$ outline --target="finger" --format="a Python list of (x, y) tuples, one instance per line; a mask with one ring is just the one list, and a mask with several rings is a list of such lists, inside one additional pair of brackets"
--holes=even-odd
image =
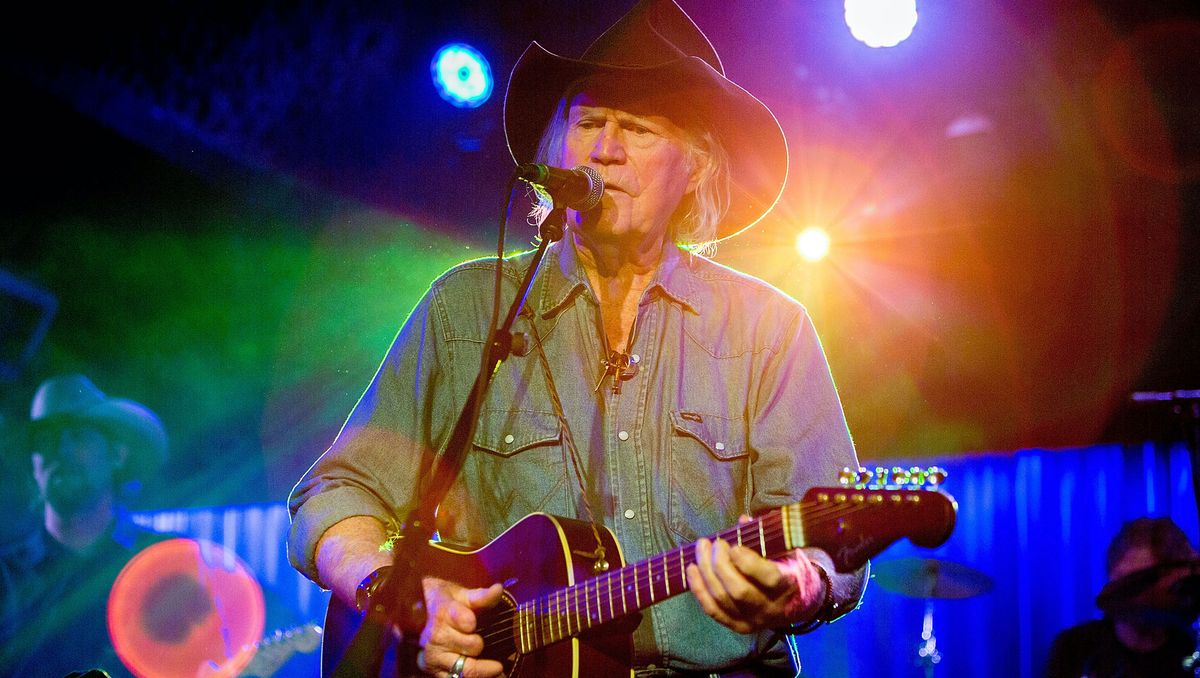
[[(710, 543), (706, 538), (697, 542), (696, 555), (697, 566), (709, 594), (725, 615), (731, 618), (738, 619), (742, 616), (727, 587), (724, 580), (717, 572), (721, 559), (720, 555), (722, 546), (728, 548), (727, 544), (719, 539)], [(728, 559), (726, 555), (725, 561), (728, 567)]]
[(686, 570), (689, 588), (706, 614), (719, 623), (739, 633), (747, 633), (752, 630), (749, 624), (734, 618), (725, 613), (717, 603), (707, 588), (697, 565), (691, 563)]
[(418, 656), (418, 667), (422, 672), (432, 674), (436, 676), (447, 676), (460, 657), (465, 658), (462, 668), (462, 675), (475, 677), (486, 678), (499, 675), (504, 671), (501, 663), (495, 660), (477, 658), (464, 653), (426, 648)]
[(739, 570), (733, 563), (732, 554), (733, 547), (721, 540), (714, 547), (714, 572), (721, 581), (723, 586), (738, 609), (744, 611), (747, 603), (754, 607), (760, 607), (767, 599), (762, 591)]
[(499, 676), (503, 673), (503, 666), (499, 661), (474, 657), (468, 657), (464, 663), (462, 675), (466, 678), (492, 678)]
[(745, 514), (740, 514), (738, 521), (739, 524), (745, 524), (753, 521), (749, 515)]
[(741, 575), (757, 588), (768, 593), (780, 593), (790, 589), (793, 583), (785, 575), (779, 565), (762, 557), (756, 552), (743, 546), (735, 546), (730, 549), (730, 560)]
[(461, 631), (448, 624), (433, 623), (425, 625), (425, 629), (421, 631), (421, 645), (434, 661), (438, 661), (441, 654), (450, 654), (450, 660), (445, 662), (445, 666), (449, 667), (460, 654), (475, 656), (484, 652), (484, 638), (476, 634)]
[(694, 555), (696, 568), (702, 584), (710, 597), (716, 605), (721, 605), (720, 599), (724, 592), (720, 588), (720, 583), (712, 571), (712, 559), (713, 543), (703, 537), (695, 543)]
[(487, 588), (469, 589), (465, 591), (465, 597), (464, 602), (471, 608), (475, 610), (486, 609), (491, 607), (498, 603), (502, 596), (503, 590), (503, 585), (496, 583)]

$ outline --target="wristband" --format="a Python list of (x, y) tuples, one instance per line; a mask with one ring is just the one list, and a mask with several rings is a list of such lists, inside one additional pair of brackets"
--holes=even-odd
[[(374, 603), (373, 599), (381, 588), (385, 586), (388, 581), (393, 565), (384, 565), (373, 571), (362, 580), (356, 589), (355, 600), (357, 611), (361, 613), (367, 612)], [(377, 612), (383, 612), (383, 605), (375, 605)]]
[(824, 584), (825, 591), (821, 606), (810, 620), (775, 630), (777, 633), (785, 635), (799, 635), (806, 634), (829, 622), (836, 616), (837, 606), (834, 598), (832, 578), (824, 567), (817, 563), (812, 562)]

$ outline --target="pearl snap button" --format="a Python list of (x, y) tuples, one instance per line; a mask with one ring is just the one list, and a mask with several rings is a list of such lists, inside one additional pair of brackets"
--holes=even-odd
[(638, 354), (632, 354), (630, 357), (630, 361), (632, 364), (636, 364), (640, 362), (641, 358)]
[(628, 509), (623, 512), (626, 519), (633, 519), (636, 515), (634, 510), (630, 509)]
[(504, 441), (506, 444), (510, 444), (514, 442), (515, 438), (512, 434), (509, 434), (505, 436)]
[(618, 433), (618, 437), (621, 441), (625, 441), (628, 440), (629, 436), (628, 432), (623, 430)]
[(715, 448), (717, 451), (721, 451), (725, 449), (725, 446), (723, 442), (718, 442), (715, 444)]

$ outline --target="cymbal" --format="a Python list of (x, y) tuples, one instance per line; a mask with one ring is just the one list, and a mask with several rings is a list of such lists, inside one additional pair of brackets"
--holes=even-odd
[(876, 564), (872, 569), (873, 579), (880, 586), (886, 590), (909, 597), (918, 598), (957, 599), (972, 597), (989, 591), (992, 586), (992, 577), (967, 565), (935, 558), (902, 558)]

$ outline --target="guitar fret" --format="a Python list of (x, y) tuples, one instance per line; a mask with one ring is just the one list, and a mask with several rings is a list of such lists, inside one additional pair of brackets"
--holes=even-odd
[(622, 568), (618, 570), (621, 589), (621, 599), (623, 610), (623, 614), (627, 614), (628, 610), (626, 598), (626, 592), (624, 580), (624, 572), (626, 568)]
[(648, 561), (647, 578), (647, 584), (649, 591), (649, 595), (651, 603), (655, 602), (655, 594), (653, 584), (653, 559)]
[(576, 629), (576, 633), (582, 632), (585, 628), (581, 611), (582, 606), (579, 605), (580, 599), (580, 591), (578, 586), (573, 586), (574, 597), (572, 603), (572, 611), (574, 615)]
[[(566, 617), (565, 610), (566, 612), (566, 598), (569, 594), (569, 590), (565, 590), (560, 593), (556, 593), (555, 600), (557, 609), (556, 616), (558, 618), (559, 634), (559, 639), (564, 638), (570, 632), (569, 623), (569, 617)], [(564, 622), (567, 624), (567, 634), (563, 633), (561, 628)], [(560, 603), (558, 599), (561, 594), (562, 602)]]
[(610, 612), (610, 619), (615, 619), (617, 615), (615, 611), (612, 593), (612, 577), (610, 572), (609, 574), (605, 576)]
[(523, 606), (518, 606), (516, 616), (516, 621), (518, 633), (518, 647), (523, 650), (525, 646), (525, 623)]
[(685, 549), (678, 549), (680, 568), (681, 590), (687, 589), (685, 554)]
[(672, 590), (672, 584), (673, 578), (669, 570), (670, 562), (669, 553), (662, 556), (664, 594), (664, 598), (668, 597), (674, 594)]
[(583, 595), (585, 606), (585, 619), (589, 625), (591, 621), (591, 614), (590, 597), (587, 592), (587, 582), (585, 581), (583, 585)]

